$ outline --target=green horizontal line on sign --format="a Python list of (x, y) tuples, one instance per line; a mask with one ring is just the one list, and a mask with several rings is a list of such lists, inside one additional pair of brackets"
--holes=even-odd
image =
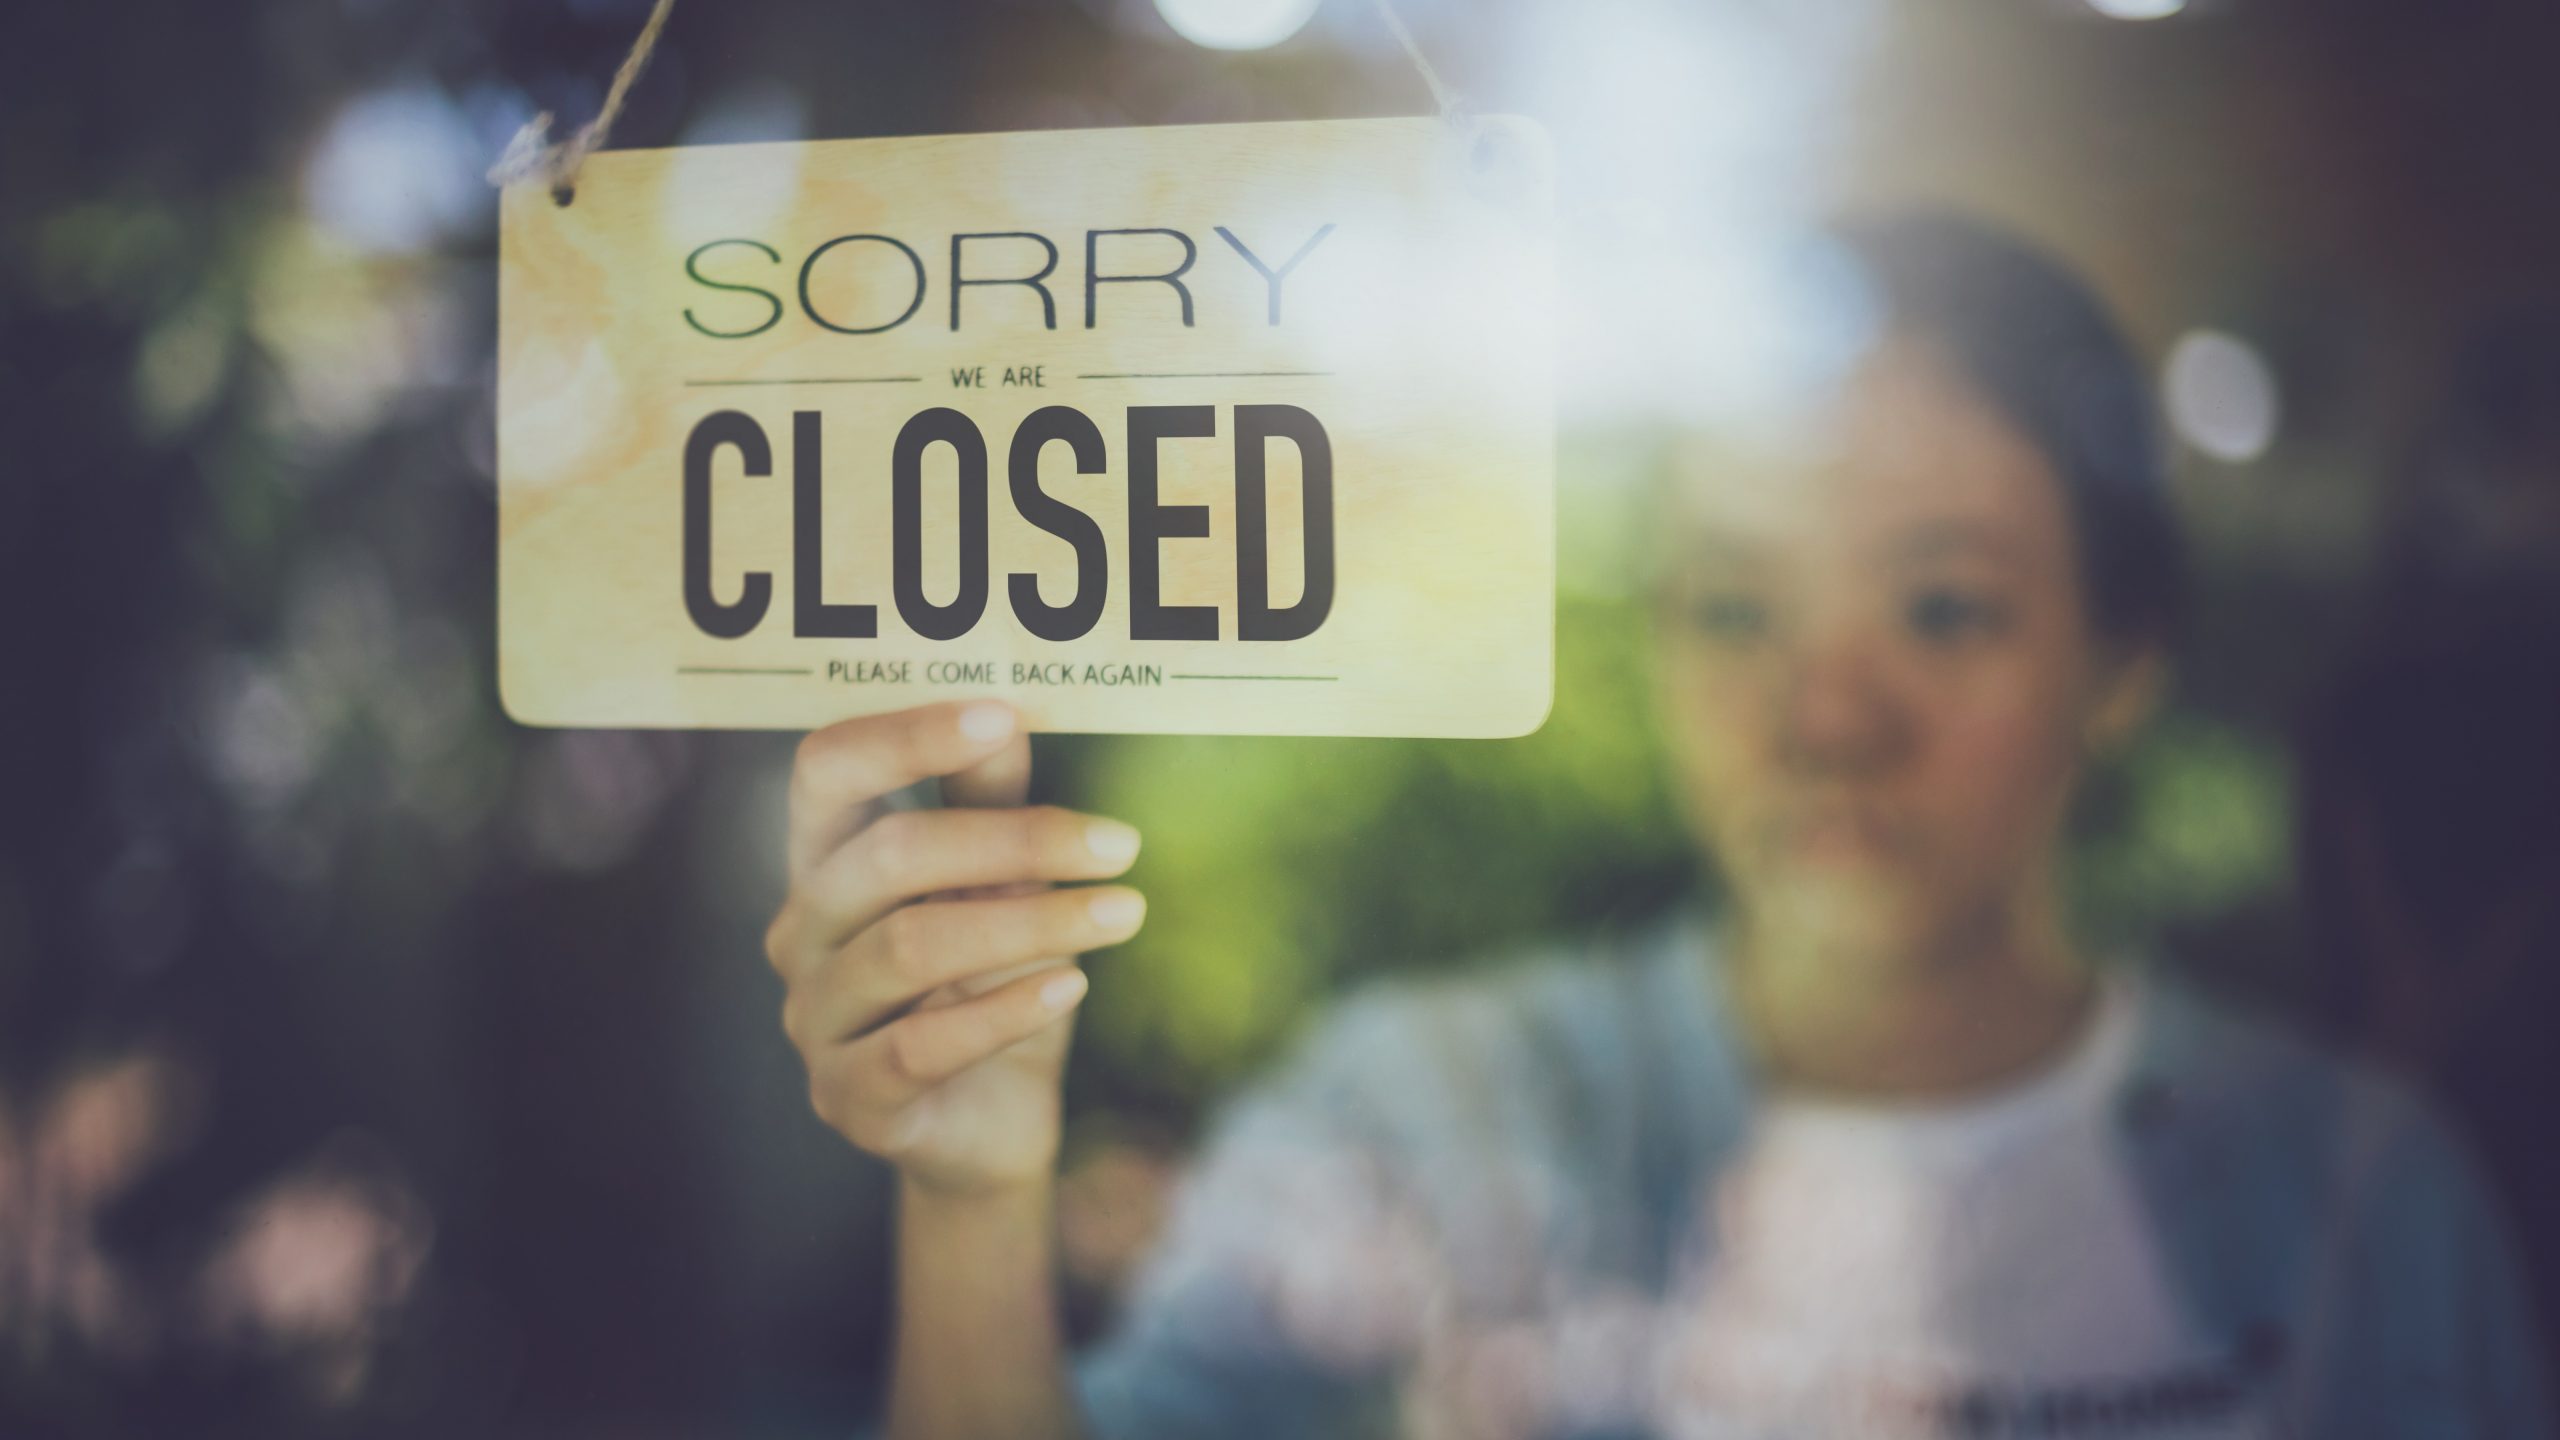
[(775, 385), (814, 385), (900, 383), (920, 383), (921, 377), (911, 376), (848, 377), (689, 380), (682, 383), (688, 388), (709, 387)]
[(1317, 681), (1328, 682), (1337, 681), (1340, 677), (1332, 675), (1266, 675), (1244, 674), (1198, 674), (1176, 673), (1168, 677), (1173, 679), (1194, 680), (1294, 681)]
[(1075, 378), (1089, 380), (1106, 379), (1250, 378), (1279, 377), (1328, 377), (1334, 372), (1306, 370), (1266, 370), (1262, 371), (1197, 372), (1113, 372), (1080, 374)]
[(808, 675), (814, 673), (809, 667), (741, 667), (713, 666), (677, 666), (678, 674), (758, 675)]

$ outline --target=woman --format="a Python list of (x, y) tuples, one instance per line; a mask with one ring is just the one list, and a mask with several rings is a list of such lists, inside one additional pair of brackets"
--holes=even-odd
[[(2462, 1158), (2396, 1090), (2156, 978), (2095, 964), (2071, 944), (2056, 887), (2062, 820), (2084, 762), (2138, 726), (2160, 685), (2177, 553), (2138, 369), (2098, 305), (2060, 269), (2012, 241), (1953, 219), (1904, 218), (1835, 232), (1881, 322), (1872, 342), (1783, 447), (1678, 478), (1661, 585), (1658, 671), (1677, 784), (1733, 902), (1715, 924), (1692, 918), (1471, 979), (1364, 995), (1222, 1121), (1116, 1339), (1071, 1371), (1054, 1325), (1049, 1238), (1060, 1068), (1085, 976), (1064, 958), (1132, 935), (1144, 901), (1109, 880), (1133, 861), (1139, 837), (1117, 822), (1020, 805), (1030, 754), (1009, 710), (980, 703), (853, 721), (811, 735), (794, 774), (791, 893), (768, 938), (820, 1115), (900, 1171), (899, 1291), (890, 1423), (895, 1436), (1262, 1435), (2533, 1435), (2546, 1423), (2504, 1249)], [(881, 813), (879, 797), (937, 775), (952, 809)]]

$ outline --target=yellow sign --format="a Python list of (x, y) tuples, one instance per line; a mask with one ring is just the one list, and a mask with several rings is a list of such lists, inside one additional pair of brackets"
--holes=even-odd
[(568, 206), (534, 184), (503, 196), (499, 402), (501, 690), (510, 715), (537, 725), (801, 728), (935, 700), (994, 694), (1018, 703), (1038, 730), (1440, 736), (1524, 735), (1544, 719), (1552, 687), (1553, 469), (1548, 158), (1535, 125), (1500, 117), (1470, 123), (1401, 119), (741, 145), (592, 155)]

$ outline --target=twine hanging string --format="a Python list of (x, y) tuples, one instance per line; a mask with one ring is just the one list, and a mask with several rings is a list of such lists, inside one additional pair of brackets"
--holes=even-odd
[[(563, 142), (550, 142), (551, 111), (540, 112), (519, 130), (486, 176), (491, 184), (502, 187), (528, 180), (541, 180), (549, 187), (556, 203), (566, 206), (573, 200), (577, 178), (587, 155), (605, 143), (631, 89), (656, 48), (674, 0), (655, 0), (650, 14), (614, 76), (597, 114)], [(1392, 0), (1374, 0), (1381, 19), (1429, 91), (1442, 118), (1456, 120), (1465, 112), (1462, 100), (1423, 53)]]
[(548, 111), (539, 113), (519, 130), (487, 175), (488, 182), (501, 188), (525, 180), (540, 179), (548, 185), (556, 204), (571, 204), (580, 170), (587, 155), (605, 142), (630, 90), (654, 52), (674, 0), (655, 0), (651, 13), (614, 76), (597, 114), (564, 141), (551, 143), (548, 135), (554, 116)]
[(1463, 114), (1464, 105), (1454, 88), (1447, 84), (1422, 51), (1392, 0), (1376, 0), (1376, 7), (1382, 20), (1428, 89), (1442, 118), (1456, 120)]

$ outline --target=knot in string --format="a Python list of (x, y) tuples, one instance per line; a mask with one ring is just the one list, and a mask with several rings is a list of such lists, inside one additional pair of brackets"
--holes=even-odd
[[(551, 142), (552, 112), (541, 112), (521, 127), (486, 176), (491, 184), (502, 187), (528, 180), (544, 181), (557, 204), (566, 205), (573, 201), (577, 179), (586, 156), (604, 144), (630, 90), (655, 49), (674, 0), (656, 0), (646, 22), (614, 76), (597, 114), (563, 141)], [(1382, 20), (1424, 83), (1443, 119), (1462, 123), (1467, 111), (1463, 101), (1425, 56), (1391, 0), (1375, 0)]]
[(1429, 91), (1441, 117), (1452, 122), (1463, 122), (1467, 107), (1453, 87), (1447, 84), (1420, 48), (1392, 0), (1375, 0), (1381, 18)]
[(673, 0), (655, 0), (651, 13), (614, 76), (597, 114), (564, 141), (552, 143), (549, 136), (553, 113), (542, 111), (521, 127), (486, 176), (490, 184), (502, 187), (526, 180), (543, 180), (557, 205), (571, 204), (580, 170), (587, 155), (604, 144), (630, 90), (652, 54), (672, 8)]

